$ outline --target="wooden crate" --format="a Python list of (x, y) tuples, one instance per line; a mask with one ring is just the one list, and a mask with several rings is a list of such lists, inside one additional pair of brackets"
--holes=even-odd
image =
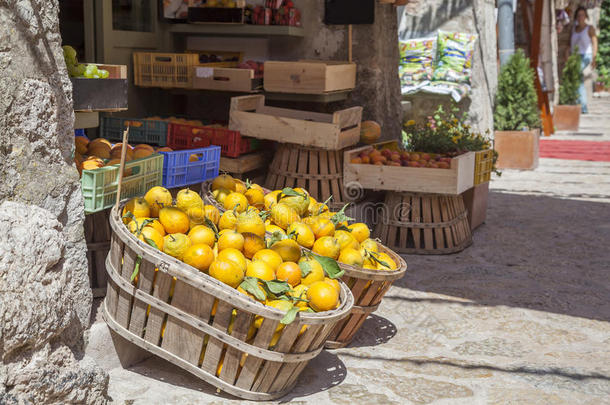
[[(194, 51), (186, 53), (167, 53), (145, 52), (134, 52), (133, 56), (134, 70), (134, 85), (142, 87), (183, 88), (192, 88), (193, 84), (193, 79), (194, 67), (232, 68), (237, 67), (244, 55), (240, 52), (208, 51)], [(199, 61), (200, 54), (212, 54), (219, 55), (225, 58), (234, 57), (238, 61), (201, 63)]]
[(128, 110), (128, 102), (127, 91), (128, 87), (127, 78), (127, 65), (115, 65), (95, 64), (99, 69), (103, 69), (109, 71), (109, 77), (105, 79), (92, 79), (81, 77), (74, 77), (70, 78), (72, 83), (73, 91), (73, 108), (75, 112), (114, 112)]
[(110, 248), (111, 231), (109, 221), (110, 209), (108, 209), (91, 214), (85, 216), (84, 230), (87, 247), (88, 272), (90, 281), (90, 287), (92, 288), (94, 297), (103, 297), (106, 291), (107, 279), (105, 261)]
[(260, 95), (232, 97), (230, 113), (230, 129), (240, 131), (243, 135), (261, 139), (266, 139), (284, 143), (288, 143), (332, 150), (340, 150), (346, 147), (354, 145), (359, 141), (362, 116), (362, 107), (354, 107), (328, 114), (271, 107), (265, 105), (265, 97)]
[(349, 162), (363, 151), (371, 150), (377, 145), (372, 145), (346, 151), (344, 157), (344, 181), (347, 187), (358, 187), (366, 189), (396, 191), (400, 192), (405, 191), (427, 193), (458, 195), (472, 187), (474, 182), (474, 171), (475, 153), (471, 152), (455, 157), (451, 161), (451, 169), (445, 169), (408, 167), (379, 166), (368, 164), (354, 164)]
[(265, 91), (283, 93), (312, 94), (320, 94), (351, 89), (355, 88), (356, 82), (356, 73), (357, 69), (356, 64), (342, 61), (322, 61), (303, 60), (291, 62), (267, 61), (264, 65), (264, 85)]
[(254, 78), (254, 70), (250, 69), (228, 68), (195, 67), (193, 75), (193, 89), (199, 89), (221, 91), (243, 92), (248, 93), (257, 91), (261, 88), (262, 80)]
[(486, 221), (487, 212), (489, 195), (489, 182), (486, 182), (473, 187), (462, 194), (468, 214), (468, 218), (471, 230), (473, 231)]
[(375, 236), (379, 238), (384, 245), (397, 252), (407, 254), (447, 254), (459, 252), (469, 246), (472, 242), (472, 236), (466, 208), (462, 196), (424, 194), (420, 193), (396, 192), (387, 192), (382, 217), (375, 230)]
[(316, 201), (323, 202), (332, 196), (332, 208), (343, 206), (347, 199), (343, 181), (343, 152), (291, 145), (280, 144), (271, 163), (265, 183), (265, 187), (272, 190), (282, 189), (286, 187), (298, 187), (306, 189)]
[(491, 177), (491, 173), (493, 168), (493, 149), (484, 150), (475, 152), (475, 169), (474, 186), (485, 183), (490, 181)]
[[(320, 313), (300, 312), (293, 323), (276, 332), (284, 313), (253, 300), (245, 295), (136, 239), (122, 223), (117, 209), (113, 208), (110, 215), (112, 231), (111, 249), (106, 264), (109, 277), (108, 289), (103, 309), (103, 316), (111, 330), (133, 344), (128, 351), (123, 347), (118, 353), (141, 353), (130, 358), (131, 362), (137, 362), (139, 356), (156, 355), (184, 369), (221, 390), (244, 399), (255, 400), (270, 400), (284, 396), (295, 384), (308, 362), (320, 353), (328, 336), (339, 321), (348, 315), (353, 305), (353, 296), (345, 284), (341, 283), (341, 305), (336, 310)], [(257, 316), (263, 318), (262, 324), (253, 336), (251, 329)], [(134, 282), (130, 281), (136, 265), (140, 269)], [(269, 347), (275, 333), (277, 344)]]
[(358, 331), (361, 327), (368, 316), (376, 310), (384, 296), (395, 281), (400, 279), (405, 275), (407, 268), (406, 262), (397, 254), (383, 245), (378, 244), (379, 250), (386, 253), (394, 260), (397, 265), (397, 270), (393, 271), (385, 271), (371, 270), (352, 266), (341, 263), (338, 264), (345, 272), (342, 279), (350, 289), (354, 298), (354, 304), (350, 316), (338, 322), (328, 339), (326, 347), (332, 349), (341, 348), (347, 346), (353, 339)]

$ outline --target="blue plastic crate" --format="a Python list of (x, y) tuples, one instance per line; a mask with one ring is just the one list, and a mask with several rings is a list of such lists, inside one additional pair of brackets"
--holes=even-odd
[[(193, 149), (171, 152), (159, 152), (164, 156), (163, 175), (163, 186), (167, 188), (181, 187), (202, 182), (218, 176), (221, 152), (221, 148), (217, 146), (209, 146), (211, 147)], [(198, 161), (188, 161), (192, 155), (197, 155)]]
[(145, 144), (163, 146), (167, 146), (167, 138), (169, 130), (169, 121), (145, 119), (126, 118), (106, 116), (101, 118), (100, 133), (103, 138), (114, 141), (122, 141), (124, 131), (129, 125), (129, 143), (133, 145), (138, 144)]

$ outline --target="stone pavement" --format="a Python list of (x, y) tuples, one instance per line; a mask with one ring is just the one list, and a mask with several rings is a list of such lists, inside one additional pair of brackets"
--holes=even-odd
[[(388, 293), (377, 312), (367, 320), (356, 339), (349, 348), (324, 352), (305, 369), (295, 390), (281, 401), (301, 404), (329, 403), (334, 404), (610, 404), (610, 172), (610, 163), (603, 163), (542, 159), (540, 167), (534, 172), (507, 171), (492, 180), (487, 222), (475, 232), (473, 245), (461, 253), (447, 256), (406, 256), (410, 271)], [(109, 394), (117, 404), (226, 404), (239, 402), (162, 360), (153, 358), (127, 370), (120, 367), (107, 328), (98, 314), (92, 329), (87, 353), (110, 373)]]

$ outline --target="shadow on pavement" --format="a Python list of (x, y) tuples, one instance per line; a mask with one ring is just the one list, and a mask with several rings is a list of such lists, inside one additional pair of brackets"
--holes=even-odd
[(389, 320), (376, 314), (370, 314), (362, 325), (360, 329), (356, 334), (354, 339), (346, 348), (367, 347), (371, 347), (386, 343), (396, 335), (397, 331), (396, 325)]
[(487, 222), (475, 232), (473, 245), (462, 252), (447, 256), (405, 256), (410, 269), (404, 278), (394, 284), (414, 290), (463, 298), (484, 305), (507, 305), (610, 322), (610, 204), (539, 196), (511, 194), (492, 192), (490, 196)]

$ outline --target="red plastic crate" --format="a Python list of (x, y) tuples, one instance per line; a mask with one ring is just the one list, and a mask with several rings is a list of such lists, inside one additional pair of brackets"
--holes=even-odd
[(175, 150), (180, 150), (207, 147), (211, 145), (221, 146), (221, 156), (236, 158), (243, 154), (251, 152), (260, 148), (262, 142), (254, 138), (242, 137), (239, 131), (232, 131), (227, 129), (172, 123), (170, 125), (168, 139), (168, 146)]

